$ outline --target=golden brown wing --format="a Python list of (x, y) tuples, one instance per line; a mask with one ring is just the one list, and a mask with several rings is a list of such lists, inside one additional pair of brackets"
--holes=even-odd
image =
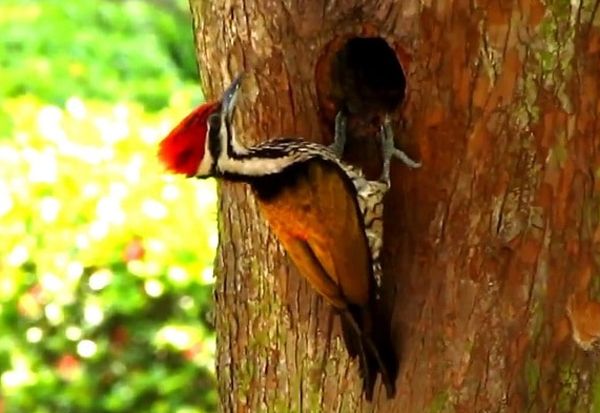
[(330, 278), (317, 258), (307, 242), (294, 236), (284, 231), (275, 231), (279, 240), (301, 274), (308, 280), (312, 287), (334, 307), (339, 308), (345, 308), (347, 304), (347, 299), (342, 295), (339, 287), (335, 281)]
[(362, 227), (362, 220), (347, 182), (336, 166), (319, 161), (311, 161), (286, 180), (287, 184), (278, 189), (276, 196), (259, 198), (259, 204), (265, 217), (302, 275), (307, 278), (315, 290), (322, 295), (333, 305), (338, 308), (345, 308), (347, 303), (363, 306), (369, 303), (370, 273), (370, 260), (367, 240)]

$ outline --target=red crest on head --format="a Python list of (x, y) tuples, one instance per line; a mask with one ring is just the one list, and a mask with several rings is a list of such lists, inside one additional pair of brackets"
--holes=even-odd
[(207, 121), (209, 116), (212, 114), (219, 103), (217, 102), (209, 102), (199, 106), (181, 121), (161, 142), (159, 147), (158, 156), (161, 161), (169, 171), (179, 174), (184, 174), (189, 177), (195, 175), (204, 156), (205, 148), (205, 142), (208, 129)]

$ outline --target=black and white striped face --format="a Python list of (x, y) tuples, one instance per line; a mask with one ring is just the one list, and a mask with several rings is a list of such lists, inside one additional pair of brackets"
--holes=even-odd
[[(220, 111), (218, 109), (210, 115), (206, 121), (206, 136), (204, 142), (204, 155), (198, 166), (195, 176), (199, 178), (206, 178), (214, 175), (215, 166), (218, 155), (218, 149), (211, 140), (215, 139), (210, 137), (218, 134), (220, 128), (221, 120)], [(217, 151), (217, 156), (215, 156), (215, 151)]]
[(201, 178), (218, 175), (219, 172), (217, 164), (225, 151), (226, 146), (236, 144), (232, 122), (238, 95), (241, 85), (242, 75), (238, 75), (223, 94), (220, 104), (212, 114), (208, 117), (207, 122), (204, 156), (197, 168), (196, 177)]

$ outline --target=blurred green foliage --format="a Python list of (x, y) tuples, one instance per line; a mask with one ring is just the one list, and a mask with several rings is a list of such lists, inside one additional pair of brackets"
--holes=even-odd
[[(0, 4), (0, 154), (0, 356), (0, 413), (108, 412), (196, 413), (216, 410), (214, 374), (214, 333), (210, 324), (212, 285), (212, 262), (217, 241), (214, 182), (189, 180), (165, 174), (155, 155), (159, 139), (198, 101), (198, 91), (188, 82), (194, 71), (183, 61), (193, 54), (192, 32), (184, 14), (135, 1), (66, 2), (53, 0), (28, 1), (4, 0)], [(187, 29), (190, 36), (177, 39)]]
[(197, 82), (197, 74), (191, 21), (185, 0), (171, 1), (108, 0), (92, 1), (35, 0), (1, 0), (0, 9), (0, 96), (14, 97), (24, 94), (32, 94), (54, 104), (62, 104), (71, 96), (76, 95), (107, 100), (128, 99), (140, 102), (149, 110), (157, 110), (167, 105), (171, 91)]
[(2, 109), (14, 115), (14, 139), (0, 141), (0, 163), (2, 167), (0, 186), (0, 244), (4, 253), (0, 262), (0, 375), (6, 413), (29, 412), (195, 412), (214, 408), (213, 364), (214, 336), (208, 324), (212, 277), (211, 267), (217, 236), (214, 223), (216, 194), (213, 181), (194, 182), (164, 174), (155, 157), (157, 141), (189, 106), (190, 96), (182, 93), (175, 95), (171, 107), (152, 115), (136, 105), (87, 103), (72, 97), (64, 108), (47, 105), (30, 96), (3, 102)]

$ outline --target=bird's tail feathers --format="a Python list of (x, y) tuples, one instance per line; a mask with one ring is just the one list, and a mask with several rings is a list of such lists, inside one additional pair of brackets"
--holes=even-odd
[(360, 372), (363, 382), (363, 389), (366, 399), (371, 401), (377, 376), (380, 373), (389, 399), (395, 395), (395, 382), (397, 371), (397, 364), (389, 332), (389, 323), (375, 317), (371, 310), (364, 307), (353, 306), (343, 311), (341, 318), (342, 334), (349, 355), (353, 358), (358, 357)]

